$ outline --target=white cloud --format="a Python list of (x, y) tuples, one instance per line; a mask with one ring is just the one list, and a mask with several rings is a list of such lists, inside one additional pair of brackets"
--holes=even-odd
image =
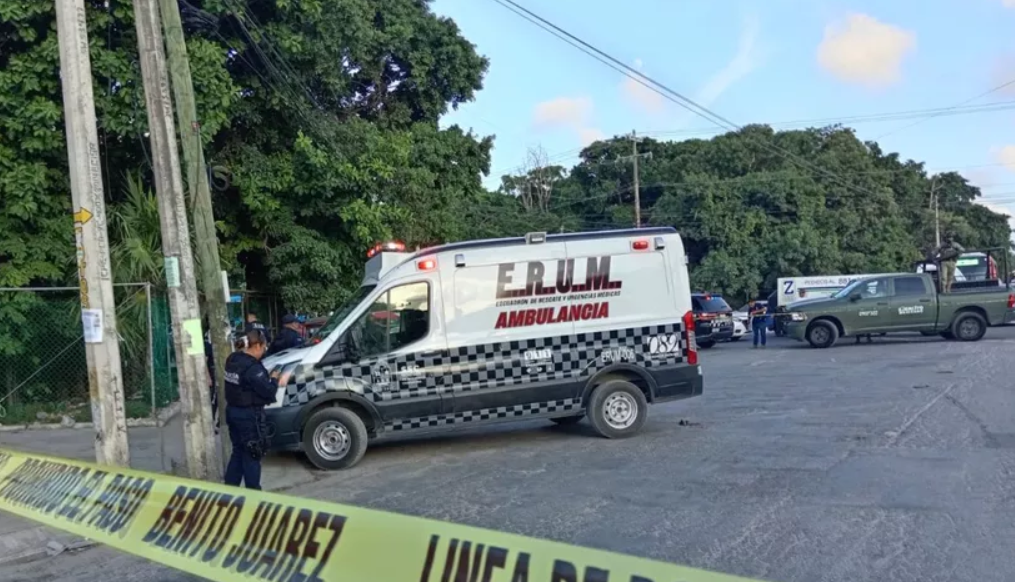
[(605, 137), (602, 131), (591, 125), (594, 106), (592, 98), (584, 97), (560, 97), (539, 103), (535, 107), (533, 117), (533, 123), (536, 128), (545, 130), (564, 129), (572, 131), (580, 141), (583, 147)]
[(595, 142), (606, 138), (606, 136), (600, 129), (592, 127), (588, 127), (582, 128), (578, 131), (579, 138), (583, 147)]
[(713, 75), (697, 93), (695, 101), (705, 107), (709, 107), (727, 90), (737, 82), (744, 78), (756, 69), (760, 60), (756, 46), (760, 28), (760, 22), (756, 16), (751, 16), (746, 22), (740, 34), (738, 50), (734, 57), (723, 68)]
[(1002, 3), (1004, 7), (1009, 8), (1015, 8), (1015, 0), (1002, 0)]
[[(665, 100), (663, 96), (631, 77), (625, 77), (621, 84), (621, 91), (625, 98), (634, 104), (639, 108), (653, 114), (662, 113), (665, 109)], [(636, 59), (634, 66), (638, 71), (642, 71), (643, 65), (641, 59)]]
[(820, 66), (841, 80), (874, 88), (893, 84), (901, 78), (903, 61), (916, 48), (916, 35), (911, 31), (885, 23), (865, 14), (850, 14), (845, 21), (825, 27), (824, 37), (817, 50), (817, 59)]
[[(1000, 57), (995, 61), (993, 73), (993, 85), (997, 87), (1003, 87), (998, 92), (1011, 96), (1015, 96), (1015, 83), (1011, 83), (1015, 78), (1015, 54), (1007, 54)], [(1015, 0), (1007, 0), (1012, 3), (1015, 8)]]
[(537, 128), (545, 129), (581, 126), (592, 116), (593, 104), (590, 97), (560, 97), (537, 104), (534, 111), (534, 123)]
[(995, 150), (995, 158), (1009, 170), (1015, 172), (1015, 145), (1007, 145)]
[[(694, 96), (694, 101), (705, 107), (709, 107), (731, 87), (755, 70), (762, 60), (758, 46), (758, 38), (760, 30), (760, 20), (753, 15), (747, 19), (738, 39), (738, 49), (733, 58), (719, 70), (710, 77)], [(652, 114), (660, 113), (666, 109), (666, 100), (663, 96), (631, 78), (627, 78), (622, 82), (621, 89), (625, 96), (644, 110)], [(683, 125), (693, 114), (685, 110), (681, 115), (679, 125)], [(635, 68), (642, 71), (642, 61), (638, 58), (635, 62)]]

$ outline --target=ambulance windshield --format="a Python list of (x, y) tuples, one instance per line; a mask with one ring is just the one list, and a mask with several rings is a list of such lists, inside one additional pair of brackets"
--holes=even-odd
[(322, 328), (317, 333), (317, 337), (324, 339), (339, 326), (358, 305), (375, 289), (376, 285), (364, 285), (359, 288), (339, 309), (335, 311)]

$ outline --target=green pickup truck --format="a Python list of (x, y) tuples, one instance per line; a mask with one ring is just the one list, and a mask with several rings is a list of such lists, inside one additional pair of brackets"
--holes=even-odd
[(1008, 286), (999, 286), (944, 294), (938, 293), (934, 280), (929, 274), (901, 273), (857, 280), (830, 297), (795, 303), (785, 314), (787, 335), (800, 341), (806, 341), (815, 348), (832, 347), (840, 337), (874, 335), (898, 332), (918, 332), (927, 336), (936, 335), (962, 341), (979, 341), (985, 334), (987, 327), (1015, 322), (1015, 295)]

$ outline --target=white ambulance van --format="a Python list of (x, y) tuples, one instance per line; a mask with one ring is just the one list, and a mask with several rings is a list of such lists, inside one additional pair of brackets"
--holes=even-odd
[(586, 417), (599, 434), (612, 439), (638, 433), (646, 420), (647, 405), (701, 395), (704, 384), (694, 340), (694, 324), (685, 252), (680, 236), (671, 227), (565, 234), (532, 233), (524, 237), (455, 243), (410, 253), (395, 242), (371, 249), (362, 285), (319, 331), (319, 344), (282, 352), (264, 360), (267, 368), (280, 373), (277, 402), (266, 409), (273, 449), (302, 450), (315, 465), (326, 470), (350, 467), (361, 459), (370, 439), (455, 427), (537, 418), (570, 425)]

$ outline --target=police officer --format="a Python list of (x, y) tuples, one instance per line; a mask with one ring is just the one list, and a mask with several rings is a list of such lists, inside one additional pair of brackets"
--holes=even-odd
[(277, 379), (275, 375), (270, 375), (260, 361), (267, 351), (268, 344), (264, 332), (256, 328), (240, 334), (234, 343), (235, 351), (228, 356), (225, 366), (226, 419), (233, 450), (226, 470), (225, 481), (227, 485), (240, 486), (241, 480), (248, 489), (261, 489), (261, 460), (266, 453), (269, 442), (263, 407), (276, 401)]
[(291, 314), (287, 314), (282, 319), (282, 328), (275, 339), (271, 344), (270, 353), (275, 354), (288, 349), (302, 347), (303, 343), (303, 339), (299, 331), (299, 322), (296, 316)]
[(246, 314), (246, 323), (243, 330), (247, 332), (254, 330), (259, 330), (263, 332), (266, 339), (270, 346), (271, 340), (271, 335), (269, 331), (258, 319), (257, 315), (251, 312)]

